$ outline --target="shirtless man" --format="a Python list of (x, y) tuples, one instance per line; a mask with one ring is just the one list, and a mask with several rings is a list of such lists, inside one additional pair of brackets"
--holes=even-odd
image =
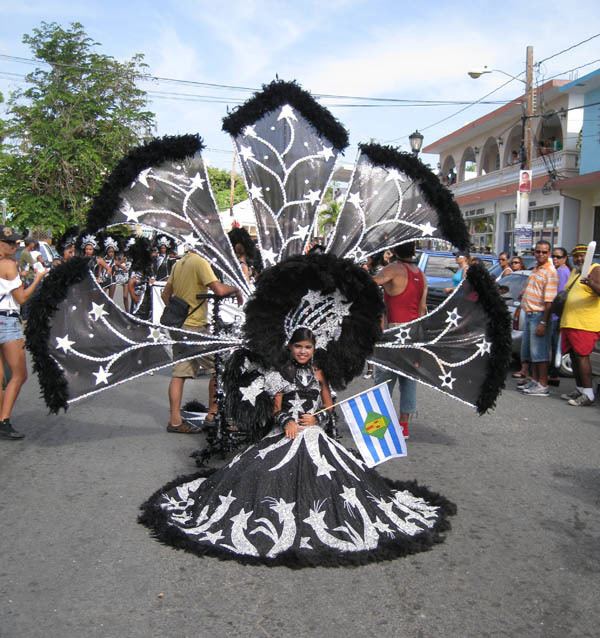
[[(415, 254), (415, 244), (412, 242), (398, 246), (393, 249), (395, 260), (373, 277), (374, 281), (384, 289), (384, 297), (388, 327), (393, 327), (399, 324), (406, 323), (426, 314), (427, 283), (424, 274), (413, 262)], [(416, 381), (381, 368), (376, 368), (375, 377), (375, 383), (382, 383), (389, 380), (390, 395), (397, 380), (399, 385), (400, 395), (400, 422), (405, 439), (409, 436), (408, 425), (410, 417), (416, 410)]]

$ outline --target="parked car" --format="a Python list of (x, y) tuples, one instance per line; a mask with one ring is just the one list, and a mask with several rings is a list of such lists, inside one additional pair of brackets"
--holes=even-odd
[[(519, 357), (521, 348), (522, 337), (524, 326), (524, 314), (520, 309), (520, 300), (529, 276), (530, 270), (518, 271), (504, 277), (498, 282), (500, 293), (506, 302), (512, 318), (512, 352), (514, 357)], [(571, 358), (569, 354), (562, 355), (559, 371), (562, 376), (573, 377), (573, 372)], [(594, 375), (600, 376), (600, 342), (598, 342), (594, 351), (591, 356), (592, 370)]]
[[(53, 260), (59, 258), (59, 255), (55, 247), (51, 245), (44, 241), (38, 241), (39, 246), (38, 251), (39, 251), (46, 265), (46, 266), (50, 266)], [(15, 258), (17, 262), (18, 262), (24, 247), (21, 241), (19, 246), (15, 254)]]
[[(428, 286), (427, 304), (428, 308), (432, 308), (438, 305), (449, 295), (443, 289), (452, 287), (452, 277), (458, 268), (454, 254), (450, 251), (418, 250), (416, 254), (417, 264), (425, 274)], [(472, 257), (478, 258), (488, 269), (492, 269), (498, 262), (497, 256), (490, 254), (472, 254)]]

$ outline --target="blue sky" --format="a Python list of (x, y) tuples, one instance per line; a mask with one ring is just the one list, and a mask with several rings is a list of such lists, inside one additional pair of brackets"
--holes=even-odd
[[(444, 1), (423, 3), (376, 0), (309, 0), (293, 2), (258, 0), (145, 2), (116, 0), (70, 2), (63, 0), (19, 2), (0, 0), (0, 53), (27, 57), (31, 54), (20, 38), (42, 21), (81, 22), (103, 52), (120, 59), (142, 52), (154, 76), (254, 87), (278, 77), (298, 80), (305, 88), (317, 93), (420, 99), (476, 100), (508, 79), (499, 74), (489, 74), (474, 82), (466, 74), (467, 70), (484, 64), (515, 75), (524, 70), (526, 45), (533, 45), (535, 60), (543, 59), (600, 31), (596, 1), (580, 0), (576, 3), (538, 2), (495, 2), (461, 3)], [(457, 111), (461, 106), (363, 108), (329, 107), (350, 131), (352, 144), (372, 138), (383, 143), (392, 140), (408, 149), (407, 135), (416, 128), (423, 130), (426, 145), (496, 107), (477, 105), (438, 125), (431, 124)], [(153, 97), (150, 106), (157, 116), (158, 134), (199, 132), (209, 148), (204, 154), (212, 164), (227, 167), (231, 164), (230, 141), (219, 129), (227, 106)], [(542, 64), (538, 77), (539, 81), (600, 57), (600, 37)], [(158, 83), (144, 87), (156, 91), (218, 96), (233, 105), (250, 94), (238, 91)], [(513, 82), (489, 98), (509, 100), (521, 93), (521, 83)], [(0, 72), (24, 74), (33, 68), (0, 58)], [(0, 77), (0, 89), (5, 95), (18, 84)], [(578, 71), (581, 76), (600, 66), (599, 62)], [(355, 158), (355, 145), (345, 152), (349, 161)]]

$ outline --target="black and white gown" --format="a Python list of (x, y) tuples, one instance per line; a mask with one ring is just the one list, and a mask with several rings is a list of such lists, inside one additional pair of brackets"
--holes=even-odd
[(441, 540), (440, 533), (449, 528), (448, 516), (456, 512), (455, 505), (413, 482), (392, 482), (382, 477), (339, 443), (326, 435), (321, 425), (301, 428), (295, 440), (286, 438), (281, 429), (288, 420), (304, 413), (317, 411), (321, 406), (320, 386), (311, 367), (297, 366), (294, 382), (289, 382), (277, 372), (268, 372), (264, 384), (271, 394), (282, 392), (282, 411), (276, 416), (274, 429), (258, 443), (247, 448), (220, 469), (177, 479), (156, 492), (142, 507), (141, 522), (150, 528), (161, 541), (200, 555), (213, 555), (246, 563), (292, 566), (360, 564), (374, 560), (383, 560), (425, 550)]

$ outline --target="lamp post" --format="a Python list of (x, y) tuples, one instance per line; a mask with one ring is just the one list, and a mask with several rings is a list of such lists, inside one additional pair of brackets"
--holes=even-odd
[(417, 129), (408, 137), (410, 144), (411, 150), (414, 156), (417, 157), (421, 149), (424, 137)]
[[(526, 100), (523, 108), (520, 153), (521, 170), (529, 170), (531, 167), (531, 162), (533, 151), (533, 137), (531, 127), (531, 121), (534, 116), (533, 81), (533, 46), (527, 46), (526, 51), (526, 79), (524, 80), (499, 69), (489, 69), (485, 67), (482, 69), (469, 71), (468, 74), (471, 78), (476, 79), (487, 73), (497, 72), (519, 81), (525, 85), (525, 92)], [(516, 223), (521, 224), (528, 224), (529, 195), (529, 192), (521, 193), (517, 189), (517, 206)]]

